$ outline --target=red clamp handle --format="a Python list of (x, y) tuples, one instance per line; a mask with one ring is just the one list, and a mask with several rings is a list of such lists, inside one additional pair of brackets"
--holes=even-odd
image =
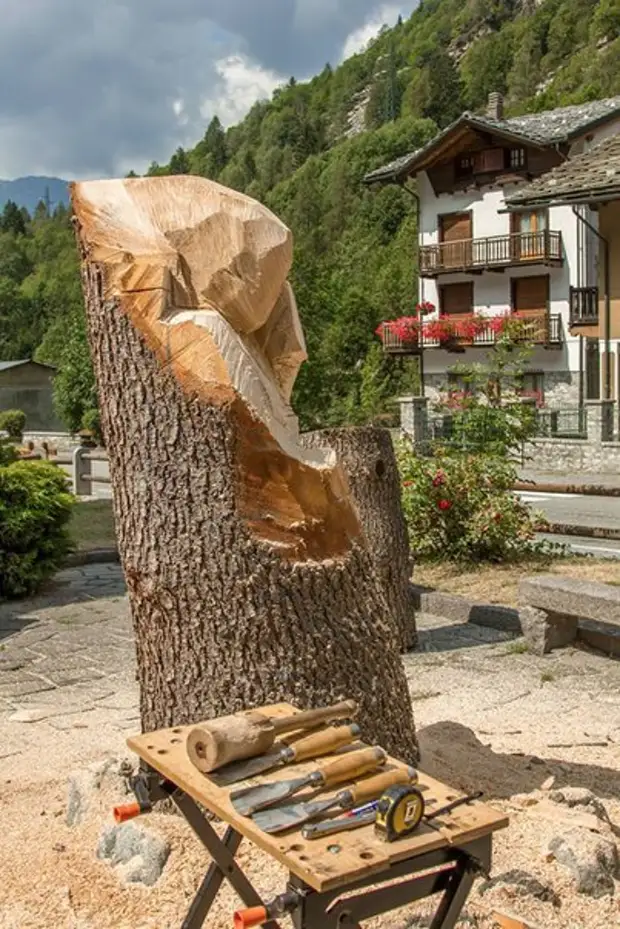
[(269, 918), (267, 908), (263, 906), (259, 906), (237, 911), (234, 913), (233, 920), (234, 929), (252, 929), (252, 927), (259, 926), (266, 922)]

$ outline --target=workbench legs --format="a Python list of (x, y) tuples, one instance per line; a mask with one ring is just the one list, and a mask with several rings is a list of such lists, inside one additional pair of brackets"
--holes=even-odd
[[(432, 896), (441, 895), (429, 929), (454, 929), (477, 874), (488, 874), (491, 866), (492, 836), (488, 835), (475, 841), (455, 847), (448, 846), (395, 863), (389, 869), (374, 873), (337, 890), (318, 892), (294, 875), (290, 874), (286, 895), (293, 902), (285, 911), (290, 913), (295, 929), (360, 929), (360, 922)], [(190, 796), (152, 771), (145, 770), (139, 777), (142, 793), (147, 793), (152, 803), (170, 797), (211, 856), (212, 860), (180, 929), (201, 929), (224, 880), (228, 881), (246, 907), (261, 907), (265, 904), (234, 858), (243, 837), (230, 826), (221, 839)], [(281, 929), (274, 919), (263, 924), (268, 929)]]
[[(242, 836), (229, 826), (222, 840), (203, 815), (195, 802), (184, 792), (177, 790), (171, 794), (172, 799), (206, 849), (213, 860), (196, 894), (180, 929), (199, 929), (203, 926), (209, 911), (224, 880), (229, 882), (246, 907), (263, 906), (263, 901), (234, 858), (242, 840)], [(279, 929), (278, 923), (271, 921), (264, 924), (269, 929)]]
[(300, 905), (291, 915), (295, 929), (359, 929), (363, 921), (437, 894), (441, 894), (430, 929), (454, 929), (477, 873), (488, 873), (491, 865), (492, 840), (491, 835), (458, 848), (448, 847), (394, 864), (390, 869), (367, 877), (339, 890), (319, 893), (291, 874), (287, 890), (301, 897)]

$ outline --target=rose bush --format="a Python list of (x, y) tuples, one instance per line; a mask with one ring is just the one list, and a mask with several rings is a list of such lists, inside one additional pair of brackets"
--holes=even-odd
[(534, 513), (510, 491), (517, 477), (514, 467), (503, 458), (477, 454), (451, 454), (440, 448), (433, 458), (417, 457), (409, 443), (403, 442), (397, 451), (402, 479), (402, 497), (413, 556), (419, 560), (482, 561), (504, 562), (544, 553), (550, 546), (535, 540), (535, 532), (544, 527), (544, 516)]

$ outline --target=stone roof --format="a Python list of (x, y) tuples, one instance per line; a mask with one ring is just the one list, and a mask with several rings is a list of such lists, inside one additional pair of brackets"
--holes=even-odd
[(512, 194), (505, 199), (508, 206), (545, 205), (553, 201), (560, 201), (566, 203), (583, 203), (608, 197), (620, 197), (620, 134), (603, 141), (589, 150), (571, 158)]
[(506, 119), (496, 119), (466, 112), (424, 147), (399, 158), (366, 175), (364, 183), (390, 182), (402, 180), (414, 167), (419, 158), (428, 153), (455, 130), (467, 126), (477, 129), (498, 133), (522, 143), (543, 147), (569, 141), (616, 114), (620, 115), (620, 96)]

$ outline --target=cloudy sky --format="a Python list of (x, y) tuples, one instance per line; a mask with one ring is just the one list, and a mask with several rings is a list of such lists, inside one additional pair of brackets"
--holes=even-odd
[(48, 174), (71, 178), (120, 175), (132, 168), (141, 172), (151, 160), (166, 161), (177, 146), (194, 144), (215, 112), (227, 125), (238, 121), (256, 99), (263, 98), (292, 75), (301, 80), (361, 49), (384, 23), (394, 23), (399, 13), (409, 15), (416, 0), (175, 0), (0, 0), (0, 177), (9, 178), (30, 174)]

